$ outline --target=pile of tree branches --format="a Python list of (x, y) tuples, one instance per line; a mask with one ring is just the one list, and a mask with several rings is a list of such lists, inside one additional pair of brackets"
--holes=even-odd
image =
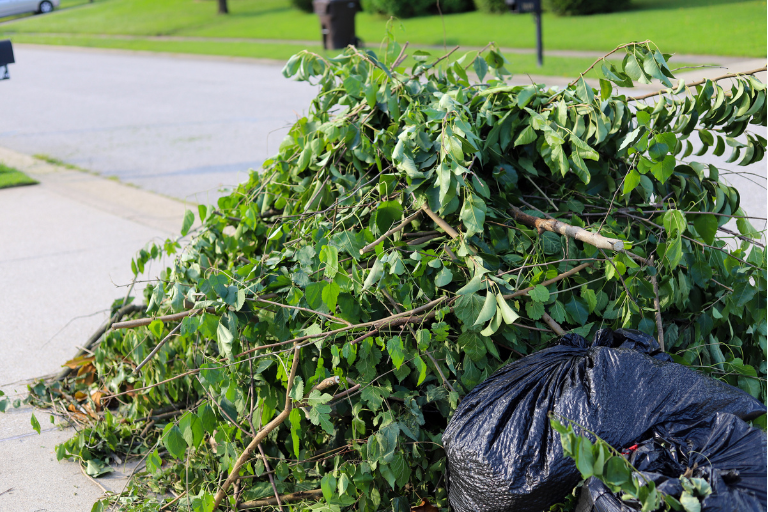
[[(708, 151), (743, 166), (764, 158), (766, 141), (749, 127), (766, 124), (765, 86), (747, 73), (694, 84), (674, 83), (665, 56), (649, 41), (622, 45), (623, 61), (599, 59), (594, 65), (604, 76), (597, 91), (581, 77), (559, 91), (542, 85), (510, 86), (504, 82), (508, 63), (493, 47), (458, 58), (410, 51), (414, 66), (403, 67), (408, 49), (389, 40), (380, 55), (350, 47), (333, 60), (305, 51), (289, 60), (283, 74), (321, 86), (307, 116), (295, 123), (274, 158), (215, 206), (199, 206), (201, 225), (188, 242), (148, 246), (131, 262), (138, 277), (151, 259), (167, 254), (174, 262), (145, 290), (144, 306), (133, 306), (131, 297), (115, 302), (111, 320), (57, 383), (34, 386), (34, 399), (81, 426), (74, 438), (58, 447), (57, 456), (81, 461), (92, 476), (129, 457), (142, 461), (127, 492), (105, 497), (96, 510), (210, 510), (282, 509), (394, 511), (447, 509), (441, 434), (462, 396), (504, 364), (552, 344), (563, 332), (574, 331), (588, 337), (599, 327), (636, 328), (653, 335), (675, 359), (764, 399), (766, 370), (766, 261), (762, 237), (739, 205), (739, 193), (722, 178), (722, 168), (695, 161)], [(668, 88), (656, 94), (628, 98), (615, 88), (659, 81)], [(195, 216), (189, 211), (181, 234), (187, 235)], [(734, 218), (739, 233), (723, 226)]]

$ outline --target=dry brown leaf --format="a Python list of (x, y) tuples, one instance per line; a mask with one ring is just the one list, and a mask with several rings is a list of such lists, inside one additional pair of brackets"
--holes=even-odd
[(93, 362), (96, 359), (93, 355), (88, 357), (81, 357), (75, 358), (67, 362), (62, 365), (63, 367), (67, 367), (74, 370), (86, 364)]

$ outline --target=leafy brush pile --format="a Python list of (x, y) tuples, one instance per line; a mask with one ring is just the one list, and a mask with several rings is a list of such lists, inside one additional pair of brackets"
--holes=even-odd
[[(647, 41), (614, 49), (627, 53), (622, 63), (597, 61), (605, 77), (595, 91), (580, 77), (564, 90), (504, 84), (505, 60), (496, 50), (468, 54), (453, 63), (416, 50), (412, 69), (401, 68), (407, 50), (390, 41), (380, 56), (350, 48), (332, 60), (304, 51), (288, 61), (283, 74), (320, 85), (320, 92), (265, 168), (215, 205), (198, 208), (202, 226), (185, 246), (173, 241), (144, 249), (132, 263), (135, 274), (164, 252), (175, 260), (145, 292), (145, 308), (117, 302), (105, 334), (97, 333), (89, 353), (67, 363), (76, 370), (55, 384), (32, 389), (38, 405), (49, 405), (82, 425), (76, 436), (58, 448), (58, 457), (79, 459), (93, 475), (128, 457), (143, 460), (128, 492), (107, 497), (95, 509), (146, 510), (240, 510), (263, 507), (320, 510), (447, 510), (441, 434), (462, 396), (504, 364), (547, 346), (567, 330), (588, 336), (599, 327), (636, 328), (656, 336), (677, 360), (764, 398), (766, 370), (766, 261), (763, 246), (719, 167), (696, 162), (695, 156), (731, 149), (729, 161), (743, 165), (763, 159), (766, 141), (748, 128), (766, 124), (765, 86), (751, 76), (730, 76), (697, 84), (673, 84), (666, 57)], [(617, 93), (616, 87), (654, 80), (671, 89), (634, 99)], [(187, 235), (195, 217), (188, 211), (182, 234)], [(736, 218), (739, 234), (722, 226)]]

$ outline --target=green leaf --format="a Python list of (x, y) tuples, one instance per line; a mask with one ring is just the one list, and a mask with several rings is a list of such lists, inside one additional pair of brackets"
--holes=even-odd
[(465, 200), (461, 212), (460, 217), (466, 229), (466, 236), (470, 237), (476, 233), (482, 233), (485, 220), (486, 207), (484, 201), (473, 194), (469, 194)]
[(200, 420), (202, 428), (206, 432), (211, 433), (215, 430), (218, 423), (214, 412), (210, 405), (206, 403), (198, 409), (198, 416)]
[(234, 356), (232, 352), (234, 337), (226, 323), (223, 316), (217, 327), (217, 341), (220, 352), (226, 356), (231, 361)]
[(146, 464), (146, 469), (150, 474), (154, 473), (160, 469), (162, 465), (162, 460), (159, 454), (157, 449), (152, 450), (147, 457)]
[(172, 456), (178, 459), (182, 459), (186, 452), (187, 444), (179, 428), (172, 423), (169, 423), (163, 431), (162, 442), (165, 447)]
[(677, 237), (670, 240), (666, 243), (666, 247), (664, 255), (670, 269), (674, 269), (678, 265), (682, 258), (683, 253), (682, 250), (682, 241), (680, 237)]
[(487, 73), (488, 67), (486, 61), (478, 55), (478, 57), (474, 59), (473, 64), (473, 68), (479, 79), (482, 82)]
[(319, 257), (320, 261), (325, 263), (324, 274), (326, 278), (333, 279), (339, 270), (338, 251), (336, 247), (326, 245), (321, 248)]
[(592, 448), (594, 448), (590, 440), (586, 437), (580, 437), (579, 439), (576, 463), (577, 467), (585, 480), (594, 474), (594, 470), (593, 466), (595, 461)]
[(693, 215), (693, 223), (697, 232), (705, 243), (709, 245), (713, 244), (719, 226), (717, 217), (713, 215)]
[(633, 190), (639, 185), (641, 180), (641, 176), (636, 169), (632, 169), (626, 176), (624, 180), (623, 191), (624, 196), (629, 193)]
[(421, 385), (424, 381), (426, 377), (427, 373), (427, 366), (420, 356), (417, 355), (413, 361), (415, 367), (418, 372), (419, 376), (418, 377), (417, 386)]
[(592, 88), (587, 84), (582, 75), (578, 80), (575, 86), (576, 90), (577, 97), (581, 99), (585, 103), (592, 103), (594, 100), (594, 94)]
[(194, 215), (192, 211), (187, 210), (185, 212), (181, 230), (181, 235), (186, 236), (189, 232), (190, 229), (194, 222)]
[(514, 143), (514, 147), (521, 145), (529, 144), (537, 140), (537, 136), (536, 132), (531, 125), (527, 125), (516, 138)]
[(519, 317), (516, 311), (510, 307), (500, 292), (496, 294), (496, 300), (503, 319), (506, 324), (511, 324), (515, 322)]
[(619, 486), (630, 480), (631, 471), (627, 465), (626, 460), (621, 457), (613, 456), (606, 460), (604, 467), (603, 477), (605, 482), (611, 485)]
[(699, 500), (689, 492), (686, 491), (682, 493), (679, 501), (683, 508), (687, 512), (701, 512), (701, 504)]
[(581, 300), (574, 296), (573, 296), (569, 302), (565, 304), (566, 311), (570, 316), (573, 321), (581, 325), (585, 324), (588, 318), (589, 312), (587, 307)]
[(32, 428), (36, 431), (38, 435), (41, 433), (41, 427), (38, 421), (33, 412), (31, 416), (31, 422)]
[(488, 291), (482, 308), (475, 321), (473, 325), (478, 325), (483, 324), (489, 320), (495, 315), (496, 311), (496, 301), (494, 296), (492, 292)]
[(528, 85), (523, 88), (518, 94), (517, 99), (517, 106), (521, 109), (525, 108), (530, 102), (536, 94), (537, 90), (535, 85)]
[(674, 174), (676, 160), (673, 156), (667, 155), (659, 162), (655, 163), (651, 169), (651, 172), (656, 179), (663, 184)]
[(155, 338), (159, 340), (162, 338), (162, 334), (164, 329), (164, 323), (160, 320), (155, 319), (148, 326), (148, 328)]
[(566, 313), (565, 306), (558, 299), (550, 308), (549, 314), (556, 322), (561, 323), (566, 321)]
[(549, 290), (544, 286), (540, 285), (536, 285), (528, 294), (532, 300), (539, 302), (548, 302), (550, 295)]
[(340, 287), (334, 282), (326, 283), (321, 292), (322, 301), (328, 308), (331, 313), (335, 312), (337, 301), (340, 291)]
[(384, 268), (384, 263), (377, 257), (368, 275), (365, 280), (363, 287), (363, 291), (369, 288), (374, 284), (377, 283), (383, 274)]
[(195, 448), (199, 446), (204, 436), (204, 430), (201, 422), (197, 415), (188, 412), (184, 414), (179, 422), (179, 428), (181, 431), (184, 439), (190, 448)]
[(458, 345), (462, 350), (465, 353), (475, 362), (479, 361), (486, 355), (486, 347), (481, 335), (473, 331), (467, 331), (460, 335), (457, 341)]
[(528, 318), (532, 320), (539, 320), (544, 315), (545, 311), (544, 305), (539, 302), (531, 301), (532, 302), (527, 302), (525, 307)]
[(681, 235), (685, 230), (687, 226), (687, 222), (685, 214), (679, 210), (670, 210), (665, 213), (663, 220), (663, 224), (668, 236), (671, 237), (676, 237)]
[(444, 266), (437, 274), (435, 278), (435, 285), (438, 287), (443, 287), (451, 283), (453, 279), (453, 274), (451, 270)]
[(389, 339), (387, 343), (387, 350), (390, 355), (393, 363), (398, 370), (403, 363), (405, 358), (403, 342), (399, 335)]

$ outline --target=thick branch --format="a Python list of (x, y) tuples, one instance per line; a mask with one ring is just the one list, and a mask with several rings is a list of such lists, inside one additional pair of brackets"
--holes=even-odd
[(431, 209), (426, 202), (421, 207), (424, 212), (441, 228), (450, 236), (454, 239), (459, 238), (459, 233), (443, 219), (432, 210)]
[(536, 229), (540, 235), (544, 231), (549, 231), (570, 237), (601, 249), (605, 249), (619, 252), (624, 250), (624, 242), (620, 240), (605, 237), (599, 234), (590, 232), (580, 227), (571, 225), (555, 219), (542, 219), (526, 214), (516, 207), (512, 206), (510, 210), (513, 217), (516, 221)]
[(542, 319), (558, 336), (562, 336), (566, 333), (564, 329), (549, 315), (545, 311), (542, 315)]
[[(286, 495), (280, 497), (281, 501), (285, 503), (296, 502), (307, 500), (318, 500), (322, 498), (323, 494), (321, 489), (314, 489), (316, 490), (302, 491)], [(242, 503), (237, 506), (237, 510), (247, 510), (269, 506), (273, 506), (279, 504), (275, 497), (260, 500), (250, 501)]]
[[(710, 81), (715, 82), (726, 79), (739, 77), (740, 76), (753, 75), (757, 73), (766, 71), (768, 67), (764, 66), (763, 67), (742, 73), (731, 73), (711, 79), (704, 79), (686, 84), (687, 87), (692, 87), (704, 84), (709, 80)], [(666, 92), (666, 89), (664, 90), (635, 97), (626, 98), (630, 101), (637, 101), (660, 95)]]

